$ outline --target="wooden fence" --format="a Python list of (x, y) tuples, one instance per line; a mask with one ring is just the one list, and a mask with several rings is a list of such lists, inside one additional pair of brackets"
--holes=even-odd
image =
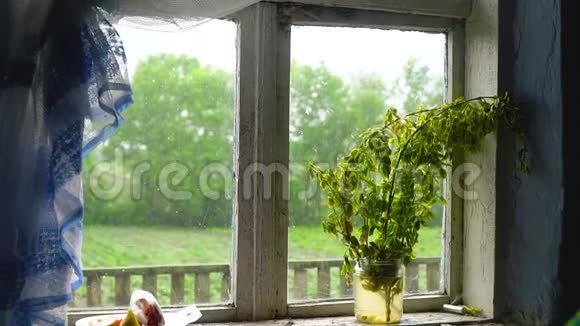
[[(174, 305), (182, 304), (192, 297), (195, 303), (213, 303), (230, 301), (230, 281), (231, 277), (229, 265), (191, 265), (88, 269), (84, 270), (85, 288), (76, 294), (72, 306), (79, 307), (127, 306), (132, 292), (135, 288), (141, 288), (152, 293), (163, 303)], [(316, 261), (293, 261), (289, 263), (289, 291), (291, 300), (295, 300), (348, 297), (352, 295), (352, 288), (346, 286), (343, 278), (338, 275), (343, 260), (318, 260)], [(405, 268), (405, 289), (407, 293), (435, 292), (440, 290), (440, 257), (432, 258), (418, 258)], [(158, 289), (162, 277), (168, 281), (163, 292)], [(107, 293), (107, 300), (103, 297)]]

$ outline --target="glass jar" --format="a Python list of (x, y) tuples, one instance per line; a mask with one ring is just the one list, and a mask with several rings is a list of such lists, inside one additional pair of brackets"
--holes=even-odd
[(401, 270), (401, 262), (399, 259), (385, 260), (377, 260), (361, 259), (355, 268), (355, 272), (353, 280), (354, 284), (355, 315), (357, 320), (361, 322), (375, 324), (385, 324), (399, 323), (402, 317), (403, 311), (403, 282)]

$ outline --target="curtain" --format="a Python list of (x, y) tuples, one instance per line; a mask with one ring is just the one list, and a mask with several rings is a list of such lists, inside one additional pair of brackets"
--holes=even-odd
[(6, 45), (0, 53), (0, 222), (0, 325), (66, 325), (66, 305), (83, 282), (81, 253), (83, 216), (82, 159), (123, 124), (122, 113), (132, 102), (122, 41), (111, 22), (108, 11), (117, 16), (133, 16), (132, 23), (148, 28), (170, 25), (179, 29), (198, 24), (208, 19), (221, 17), (259, 1), (255, 0), (132, 0), (102, 1), (93, 4), (78, 0), (5, 0), (0, 6), (0, 26), (5, 31), (0, 38), (0, 43)]
[[(50, 31), (37, 56), (30, 88), (22, 87), (18, 91), (3, 90), (2, 99), (28, 97), (25, 109), (2, 102), (2, 124), (10, 124), (14, 134), (5, 139), (18, 138), (19, 146), (3, 156), (3, 160), (13, 160), (14, 164), (24, 164), (24, 168), (16, 166), (1, 173), (19, 172), (9, 181), (16, 193), (6, 195), (13, 198), (5, 216), (11, 226), (0, 230), (3, 239), (11, 257), (0, 268), (9, 276), (4, 281), (2, 293), (6, 294), (2, 307), (11, 325), (65, 325), (64, 307), (72, 297), (72, 293), (82, 285), (81, 250), (83, 206), (81, 178), (82, 157), (108, 136), (123, 122), (121, 113), (131, 102), (131, 91), (128, 83), (123, 49), (118, 35), (99, 9), (90, 8), (83, 12), (82, 23), (72, 22), (64, 29), (60, 26)], [(10, 111), (23, 110), (21, 119), (16, 120)]]

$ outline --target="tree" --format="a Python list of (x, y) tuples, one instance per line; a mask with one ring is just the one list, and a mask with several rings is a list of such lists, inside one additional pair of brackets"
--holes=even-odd
[[(380, 76), (373, 74), (360, 75), (350, 82), (346, 82), (339, 76), (334, 74), (324, 65), (317, 67), (303, 66), (293, 63), (291, 78), (291, 162), (294, 166), (305, 167), (310, 162), (332, 166), (351, 148), (359, 134), (363, 131), (382, 122), (387, 106), (395, 104), (399, 100), (403, 100), (403, 111), (410, 112), (422, 107), (432, 106), (443, 102), (443, 78), (431, 74), (428, 67), (420, 65), (417, 59), (412, 58), (405, 64), (402, 74), (391, 87), (387, 87)], [(321, 218), (330, 213), (318, 186), (314, 186), (304, 169), (294, 169), (290, 178), (291, 198), (289, 205), (291, 220), (295, 225), (319, 224)], [(437, 207), (435, 214), (440, 217), (442, 213), (441, 207)], [(308, 198), (300, 196), (307, 192)]]
[(291, 186), (290, 214), (292, 222), (297, 225), (319, 224), (320, 217), (327, 214), (321, 191), (313, 186), (305, 168), (309, 162), (332, 165), (343, 155), (354, 142), (356, 136), (369, 126), (380, 122), (385, 108), (386, 95), (384, 83), (379, 76), (371, 75), (360, 76), (353, 84), (347, 84), (340, 76), (333, 74), (323, 65), (316, 67), (303, 66), (293, 63), (291, 79), (291, 160), (292, 166), (290, 182)]
[(424, 65), (419, 65), (417, 58), (410, 58), (404, 65), (402, 74), (397, 80), (391, 91), (395, 97), (404, 98), (403, 103), (401, 108), (403, 112), (412, 112), (417, 110), (421, 107), (428, 107), (443, 103), (443, 97), (445, 88), (442, 76), (438, 75), (432, 75), (428, 67)]
[[(230, 170), (233, 162), (234, 106), (233, 76), (223, 71), (203, 66), (193, 57), (165, 55), (152, 56), (138, 65), (132, 83), (134, 94), (134, 103), (125, 115), (127, 121), (101, 149), (103, 160), (114, 160), (116, 149), (123, 149), (123, 173), (131, 176), (130, 183), (140, 176), (133, 174), (134, 169), (141, 164), (150, 164), (150, 168), (137, 183), (143, 186), (139, 195), (142, 199), (130, 206), (126, 215), (128, 190), (115, 200), (120, 206), (108, 213), (119, 223), (130, 223), (143, 222), (157, 224), (195, 225), (206, 226), (210, 222), (214, 225), (226, 226), (230, 224), (232, 209), (223, 191), (219, 200), (208, 199), (201, 191), (198, 177), (204, 167), (218, 161)], [(170, 174), (168, 178), (172, 190), (191, 192), (191, 200), (177, 200), (169, 198), (160, 183), (159, 177), (169, 165), (187, 167), (188, 177), (177, 184), (171, 184), (175, 175)], [(231, 178), (212, 178), (212, 189), (231, 189)], [(88, 198), (94, 202), (97, 198)], [(95, 163), (89, 161), (88, 166)]]
[[(224, 189), (232, 189), (232, 174), (234, 139), (234, 75), (208, 66), (202, 66), (196, 58), (163, 54), (150, 57), (138, 65), (133, 79), (134, 103), (125, 113), (126, 122), (107, 143), (103, 144), (85, 163), (85, 175), (87, 223), (126, 224), (146, 223), (151, 224), (214, 226), (222, 227), (231, 225), (232, 203), (224, 194)], [(321, 193), (314, 185), (306, 173), (307, 162), (332, 165), (352, 146), (359, 133), (382, 122), (387, 106), (393, 104), (397, 98), (404, 99), (404, 110), (413, 110), (421, 103), (428, 105), (442, 102), (442, 79), (431, 75), (427, 67), (419, 65), (416, 60), (410, 60), (395, 85), (387, 86), (381, 77), (373, 74), (359, 75), (350, 82), (333, 73), (324, 65), (313, 67), (292, 63), (290, 141), (291, 139), (290, 213), (296, 225), (319, 225), (320, 217), (328, 212)], [(120, 149), (123, 155), (119, 170), (104, 169), (108, 173), (99, 179), (105, 188), (110, 187), (115, 177), (125, 183), (122, 192), (112, 200), (102, 200), (90, 187), (90, 173), (103, 161), (115, 161), (115, 151)], [(191, 192), (191, 198), (186, 200), (169, 200), (158, 182), (164, 168), (173, 164), (187, 168), (188, 176), (176, 184), (170, 183), (171, 189)], [(221, 190), (220, 199), (210, 198), (200, 190), (199, 176), (204, 167), (216, 162), (230, 171), (229, 175), (210, 179), (210, 189)], [(134, 169), (149, 165), (151, 167), (140, 176)], [(173, 173), (166, 179), (172, 180), (178, 173)], [(134, 184), (141, 186), (140, 190), (132, 188)], [(305, 192), (314, 196), (305, 199)]]
[[(417, 110), (420, 108), (426, 108), (444, 103), (444, 92), (445, 88), (443, 76), (437, 75), (433, 75), (427, 66), (419, 64), (417, 58), (411, 58), (404, 65), (402, 74), (397, 80), (391, 91), (394, 97), (404, 98), (402, 105), (402, 112), (409, 113)], [(441, 226), (443, 213), (443, 208), (439, 203), (433, 207), (435, 218), (430, 221), (430, 225)], [(443, 186), (441, 183), (437, 185), (441, 190)]]

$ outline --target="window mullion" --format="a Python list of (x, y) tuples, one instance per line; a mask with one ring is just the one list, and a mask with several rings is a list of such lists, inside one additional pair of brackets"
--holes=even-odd
[[(463, 250), (463, 234), (464, 206), (463, 195), (457, 187), (453, 188), (453, 183), (454, 173), (460, 165), (465, 161), (462, 153), (458, 152), (454, 154), (452, 164), (447, 179), (445, 192), (447, 204), (445, 210), (444, 241), (444, 277), (445, 289), (451, 300), (462, 294)], [(464, 23), (457, 23), (455, 27), (448, 32), (447, 57), (447, 89), (446, 102), (450, 102), (457, 98), (464, 96), (465, 70), (465, 30)]]
[(259, 3), (239, 13), (239, 67), (238, 86), (239, 102), (237, 136), (238, 141), (236, 169), (236, 215), (238, 219), (236, 225), (236, 237), (234, 289), (235, 302), (238, 310), (238, 319), (269, 319), (286, 316), (287, 306), (288, 201), (289, 111), (290, 32), (279, 21), (277, 6), (271, 3)]

